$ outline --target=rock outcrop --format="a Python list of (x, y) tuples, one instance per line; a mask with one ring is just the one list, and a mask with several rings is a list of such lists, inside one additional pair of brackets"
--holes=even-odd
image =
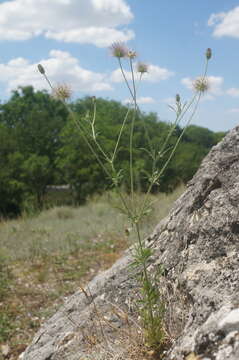
[[(172, 346), (165, 355), (165, 360), (200, 360), (239, 360), (239, 126), (226, 135), (223, 141), (213, 148), (203, 162), (199, 170), (189, 183), (185, 192), (176, 202), (168, 217), (161, 222), (147, 240), (147, 244), (155, 249), (150, 266), (151, 271), (155, 273), (159, 264), (163, 264), (164, 270), (160, 285), (166, 306), (165, 321), (168, 333), (172, 340)], [(127, 359), (128, 346), (134, 342), (133, 328), (137, 330), (134, 306), (138, 291), (134, 270), (130, 269), (131, 255), (130, 249), (112, 268), (93, 279), (85, 290), (76, 292), (65, 304), (37, 333), (32, 343), (20, 358), (24, 360), (61, 360), (110, 359), (111, 354), (118, 353), (117, 359)], [(127, 332), (129, 341), (121, 342)]]

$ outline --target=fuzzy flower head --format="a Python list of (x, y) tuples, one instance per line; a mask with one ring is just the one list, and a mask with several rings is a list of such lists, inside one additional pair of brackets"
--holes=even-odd
[(193, 87), (196, 92), (204, 93), (208, 91), (210, 87), (209, 84), (208, 79), (204, 77), (200, 77), (196, 79), (193, 83)]
[(135, 51), (131, 50), (129, 50), (127, 55), (129, 59), (133, 59), (132, 60), (136, 58), (137, 57), (137, 53)]
[(59, 84), (54, 88), (53, 93), (53, 97), (59, 100), (64, 101), (65, 101), (71, 98), (72, 92), (72, 90), (69, 85), (65, 84)]
[(138, 72), (142, 74), (147, 73), (148, 71), (148, 65), (144, 63), (141, 62), (137, 64), (137, 72)]
[(116, 42), (112, 44), (110, 48), (112, 56), (118, 58), (118, 59), (127, 57), (129, 52), (129, 51), (124, 43), (120, 42)]

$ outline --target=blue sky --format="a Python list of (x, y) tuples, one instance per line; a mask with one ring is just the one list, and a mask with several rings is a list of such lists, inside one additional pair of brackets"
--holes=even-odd
[(182, 0), (165, 1), (161, 0), (14, 0), (8, 1), (0, 0), (0, 42), (1, 46), (0, 65), (0, 100), (6, 101), (13, 90), (22, 85), (32, 85), (37, 89), (48, 88), (35, 67), (41, 61), (54, 84), (63, 82), (71, 85), (74, 92), (74, 98), (89, 95), (101, 96), (110, 99), (115, 99), (123, 102), (130, 97), (119, 73), (117, 61), (110, 54), (109, 47), (112, 42), (123, 41), (131, 48), (137, 51), (139, 60), (144, 61), (149, 65), (149, 74), (145, 76), (139, 89), (138, 100), (143, 111), (156, 111), (162, 120), (173, 121), (173, 113), (168, 107), (177, 92), (183, 100), (188, 101), (193, 93), (191, 86), (192, 81), (203, 72), (205, 59), (204, 54), (208, 47), (212, 48), (213, 56), (210, 61), (208, 74), (210, 89), (201, 102), (200, 107), (192, 123), (217, 131), (228, 130), (239, 124), (239, 76), (238, 72), (239, 56), (239, 1), (231, 0)]

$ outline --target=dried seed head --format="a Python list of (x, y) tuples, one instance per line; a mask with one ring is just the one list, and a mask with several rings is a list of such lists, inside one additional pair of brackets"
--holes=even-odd
[(193, 87), (196, 92), (199, 92), (204, 93), (208, 91), (210, 87), (209, 84), (208, 79), (204, 77), (200, 77), (196, 79), (193, 83)]
[(43, 66), (40, 64), (37, 65), (37, 66), (40, 73), (44, 75), (45, 74), (45, 70)]
[(127, 58), (133, 59), (137, 57), (137, 53), (135, 51), (129, 50), (127, 56), (129, 57)]
[(115, 42), (117, 43), (113, 43), (110, 48), (112, 56), (116, 57), (117, 58), (122, 58), (127, 57), (129, 51), (128, 50), (125, 44), (121, 42)]
[(175, 99), (176, 99), (176, 103), (179, 103), (180, 101), (180, 95), (178, 94), (176, 94)]
[(71, 88), (66, 84), (59, 84), (54, 88), (53, 93), (53, 97), (59, 100), (65, 101), (71, 98), (72, 92)]
[(141, 63), (138, 63), (137, 67), (137, 71), (142, 74), (145, 73), (149, 72), (148, 71), (148, 65), (144, 63), (140, 62)]
[(212, 55), (212, 51), (211, 48), (208, 48), (206, 51), (206, 56), (207, 60), (211, 59)]

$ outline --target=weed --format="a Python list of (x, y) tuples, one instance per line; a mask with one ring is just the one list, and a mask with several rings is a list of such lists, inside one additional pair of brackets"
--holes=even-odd
[(0, 253), (0, 301), (3, 300), (7, 293), (10, 283), (11, 276), (10, 271), (7, 264), (7, 259), (4, 255)]
[[(142, 323), (145, 333), (146, 342), (157, 352), (161, 351), (165, 343), (165, 335), (163, 325), (163, 316), (164, 308), (163, 301), (160, 295), (158, 280), (161, 274), (157, 274), (153, 279), (148, 269), (149, 261), (152, 255), (152, 251), (146, 246), (142, 236), (141, 225), (144, 218), (151, 212), (152, 208), (150, 200), (150, 194), (153, 189), (160, 185), (160, 180), (164, 172), (176, 151), (179, 143), (196, 112), (201, 96), (208, 90), (208, 82), (206, 76), (208, 66), (208, 62), (211, 57), (211, 49), (207, 49), (206, 54), (206, 64), (204, 74), (193, 83), (195, 94), (189, 102), (182, 103), (179, 93), (175, 98), (175, 105), (170, 107), (175, 113), (175, 120), (160, 148), (154, 147), (150, 140), (146, 124), (143, 122), (146, 137), (148, 141), (148, 148), (140, 150), (148, 155), (151, 166), (151, 174), (146, 174), (147, 178), (148, 188), (142, 202), (138, 206), (136, 192), (137, 178), (140, 173), (145, 173), (144, 169), (139, 168), (134, 158), (134, 133), (136, 122), (138, 118), (142, 120), (141, 114), (137, 102), (138, 87), (142, 79), (148, 73), (148, 68), (147, 64), (141, 62), (137, 65), (133, 62), (137, 56), (136, 52), (128, 49), (123, 43), (114, 43), (111, 48), (112, 55), (116, 58), (126, 85), (131, 97), (131, 102), (126, 113), (115, 141), (114, 151), (110, 153), (104, 147), (97, 135), (96, 122), (97, 124), (97, 101), (95, 97), (92, 98), (92, 116), (90, 117), (88, 111), (84, 121), (79, 121), (70, 107), (67, 102), (68, 97), (59, 96), (59, 100), (65, 105), (83, 139), (91, 151), (102, 168), (107, 178), (111, 179), (112, 185), (115, 189), (121, 201), (121, 211), (126, 214), (136, 235), (136, 239), (133, 264), (137, 267), (141, 289), (141, 296), (139, 308), (141, 315)], [(120, 147), (121, 138), (127, 124), (130, 128), (128, 152), (128, 173), (117, 167), (117, 158)], [(170, 146), (170, 140), (176, 128), (186, 115), (188, 115), (184, 128), (173, 146)], [(45, 78), (52, 90), (54, 94), (58, 93), (52, 85), (42, 65), (38, 64), (38, 68), (40, 72)], [(129, 183), (129, 196), (124, 196), (122, 189), (123, 182)], [(122, 62), (125, 59), (129, 67), (130, 81), (125, 70)], [(163, 165), (159, 165), (162, 161), (162, 157), (164, 160)]]
[(9, 335), (10, 335), (13, 329), (13, 324), (12, 319), (6, 311), (6, 308), (4, 312), (0, 311), (0, 343), (3, 342), (7, 341), (9, 339)]

